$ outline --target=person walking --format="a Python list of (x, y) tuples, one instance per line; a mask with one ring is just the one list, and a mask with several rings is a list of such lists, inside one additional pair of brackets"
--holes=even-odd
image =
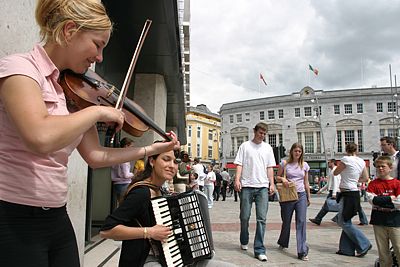
[(285, 202), (280, 202), (282, 223), (280, 235), (277, 243), (278, 243), (280, 249), (288, 248), (289, 244), (291, 223), (293, 214), (295, 212), (296, 237), (297, 243), (297, 258), (304, 261), (309, 261), (308, 254), (309, 248), (306, 242), (307, 208), (310, 204), (310, 190), (308, 178), (309, 166), (304, 160), (303, 156), (304, 152), (303, 147), (300, 143), (294, 143), (291, 147), (288, 160), (287, 161), (283, 160), (279, 166), (277, 174), (277, 181), (283, 183), (283, 186), (288, 187), (290, 182), (295, 184), (298, 196), (298, 200)]
[(8, 55), (0, 60), (0, 128), (2, 134), (0, 140), (0, 246), (2, 266), (45, 267), (49, 266), (66, 267), (80, 267), (78, 248), (74, 231), (66, 207), (68, 192), (68, 163), (70, 154), (77, 148), (79, 153), (91, 168), (107, 167), (160, 153), (180, 146), (175, 133), (170, 132), (171, 141), (142, 147), (110, 148), (101, 146), (96, 126), (97, 122), (113, 123), (117, 133), (123, 126), (125, 115), (121, 110), (110, 107), (93, 105), (70, 114), (67, 103), (63, 89), (58, 83), (60, 72), (68, 70), (81, 74), (85, 73), (92, 63), (103, 61), (103, 50), (108, 43), (112, 29), (112, 24), (101, 1), (85, 0), (37, 0), (35, 15), (40, 31), (41, 43), (35, 45), (32, 51), (21, 54)]
[(195, 158), (194, 161), (192, 168), (193, 172), (197, 173), (198, 178), (197, 179), (197, 183), (200, 191), (204, 191), (204, 180), (205, 180), (207, 176), (205, 172), (204, 173), (205, 168), (203, 164), (201, 163), (199, 158)]
[(315, 217), (316, 218), (310, 218), (309, 220), (313, 223), (317, 225), (320, 225), (323, 218), (328, 212), (332, 211), (332, 208), (336, 213), (338, 210), (338, 205), (336, 201), (336, 197), (338, 192), (340, 192), (339, 187), (341, 176), (339, 175), (333, 175), (333, 173), (337, 166), (336, 165), (336, 160), (331, 158), (328, 162), (329, 171), (327, 184), (325, 186), (318, 190), (317, 194), (320, 194), (326, 190), (328, 190), (328, 194), (326, 199), (322, 207), (318, 213)]
[[(113, 185), (113, 192), (118, 205), (119, 205), (122, 200), (128, 186), (131, 182), (134, 175), (131, 171), (131, 163), (129, 162), (126, 162), (112, 166), (111, 172), (111, 176)], [(133, 142), (134, 141), (129, 138), (126, 137), (120, 140), (120, 147), (122, 148), (131, 147), (133, 146)]]
[(234, 163), (236, 164), (235, 189), (239, 192), (240, 202), (240, 245), (242, 250), (247, 250), (249, 241), (249, 221), (251, 214), (252, 204), (254, 201), (256, 208), (256, 230), (254, 240), (254, 256), (261, 261), (267, 261), (266, 250), (264, 245), (264, 241), (266, 222), (266, 217), (268, 209), (268, 193), (275, 193), (273, 167), (276, 165), (272, 147), (264, 141), (268, 128), (267, 124), (260, 122), (253, 129), (254, 135), (253, 139), (245, 142), (240, 145)]
[(226, 195), (227, 191), (231, 178), (226, 168), (223, 168), (223, 171), (221, 172), (222, 180), (221, 192), (222, 196), (222, 201), (225, 201), (226, 199)]
[(207, 166), (208, 172), (204, 181), (204, 192), (207, 197), (208, 203), (208, 207), (210, 210), (213, 206), (214, 197), (213, 199), (214, 190), (214, 184), (216, 180), (216, 175), (211, 164)]
[(342, 231), (339, 243), (339, 250), (335, 253), (342, 255), (361, 257), (365, 256), (372, 247), (371, 243), (363, 233), (356, 227), (352, 223), (351, 219), (356, 215), (360, 208), (360, 193), (357, 186), (357, 182), (366, 182), (368, 179), (368, 174), (365, 165), (365, 161), (356, 155), (357, 153), (357, 145), (354, 143), (348, 143), (346, 146), (346, 151), (347, 155), (342, 158), (334, 172), (334, 175), (341, 174), (340, 191), (339, 199), (338, 225), (342, 228)]
[(214, 195), (213, 193), (214, 199), (215, 201), (219, 201), (219, 200), (221, 193), (222, 182), (223, 180), (222, 176), (218, 167), (214, 167), (214, 170), (216, 178), (214, 190)]

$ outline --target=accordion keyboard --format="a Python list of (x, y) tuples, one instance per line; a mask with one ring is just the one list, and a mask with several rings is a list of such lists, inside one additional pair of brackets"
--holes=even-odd
[(195, 192), (187, 192), (178, 195), (155, 198), (151, 200), (155, 218), (157, 223), (168, 227), (172, 230), (172, 234), (168, 237), (167, 242), (161, 243), (163, 257), (165, 261), (164, 265), (169, 267), (172, 266), (184, 266), (205, 258), (209, 258), (212, 253), (210, 247), (209, 241), (205, 227), (197, 196)]

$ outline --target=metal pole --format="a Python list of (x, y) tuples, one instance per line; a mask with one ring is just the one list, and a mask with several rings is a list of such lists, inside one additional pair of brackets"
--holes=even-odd
[[(389, 64), (390, 80), (391, 95), (392, 99), (391, 101), (392, 103), (391, 102), (392, 108), (392, 125), (393, 137), (396, 137), (395, 132), (395, 114), (393, 109), (394, 107), (393, 108), (394, 102), (394, 97), (392, 85), (392, 79), (391, 64)], [(397, 110), (397, 107), (396, 108)]]
[(320, 111), (318, 98), (316, 94), (315, 93), (315, 97), (317, 108), (317, 115), (319, 119), (320, 127), (321, 137), (323, 145), (325, 160), (326, 165), (325, 168), (325, 177), (328, 173), (328, 158), (325, 143), (324, 134), (322, 126), (321, 116)]

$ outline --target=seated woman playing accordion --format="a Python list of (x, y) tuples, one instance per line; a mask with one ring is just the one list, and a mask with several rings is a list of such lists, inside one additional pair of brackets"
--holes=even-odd
[[(177, 155), (173, 150), (156, 155), (150, 156), (146, 163), (145, 169), (141, 175), (135, 179), (128, 188), (124, 201), (121, 204), (112, 214), (107, 217), (100, 233), (103, 238), (108, 238), (116, 240), (122, 240), (122, 246), (119, 263), (119, 267), (130, 266), (184, 266), (195, 262), (195, 266), (236, 266), (231, 264), (207, 259), (213, 257), (211, 232), (209, 228), (209, 222), (204, 222), (207, 242), (209, 246), (200, 257), (189, 259), (185, 258), (187, 248), (183, 247), (179, 247), (181, 240), (187, 238), (180, 232), (185, 232), (185, 228), (188, 229), (194, 228), (193, 224), (186, 226), (180, 226), (181, 230), (177, 224), (182, 223), (182, 218), (174, 218), (175, 215), (170, 214), (172, 222), (168, 223), (160, 221), (157, 214), (159, 213), (157, 203), (163, 202), (161, 197), (163, 194), (161, 187), (165, 181), (171, 181), (176, 174), (178, 168)], [(171, 198), (173, 198), (172, 202), (179, 202), (179, 198), (189, 197), (198, 201), (200, 208), (202, 214), (209, 209), (202, 209), (197, 193), (192, 192), (190, 196), (186, 192)], [(168, 251), (169, 247), (172, 243), (178, 245), (172, 251)], [(204, 217), (208, 220), (208, 213)], [(182, 212), (176, 212), (181, 216)]]

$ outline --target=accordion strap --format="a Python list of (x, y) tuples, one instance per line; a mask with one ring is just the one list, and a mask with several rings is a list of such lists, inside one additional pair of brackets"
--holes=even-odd
[(146, 186), (154, 190), (160, 190), (160, 187), (149, 182), (145, 181), (139, 181), (135, 183), (130, 185), (128, 188), (127, 193), (128, 193), (134, 188), (140, 186)]

